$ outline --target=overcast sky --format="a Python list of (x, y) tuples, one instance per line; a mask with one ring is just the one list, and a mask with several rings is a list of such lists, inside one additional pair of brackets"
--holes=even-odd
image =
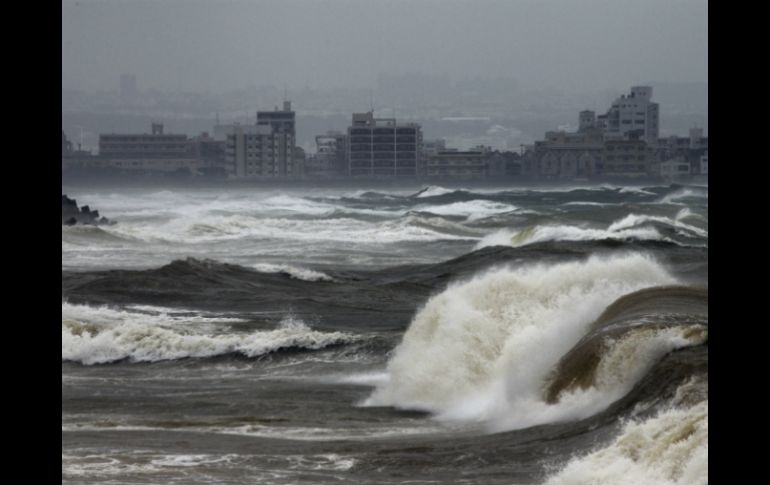
[(62, 5), (62, 87), (86, 90), (117, 90), (121, 73), (136, 74), (139, 89), (210, 91), (219, 92), (254, 85), (273, 85), (293, 89), (343, 86), (376, 87), (378, 73), (447, 74), (452, 80), (505, 77), (517, 78), (522, 88), (552, 87), (570, 92), (606, 89), (626, 90), (628, 86), (645, 82), (706, 82), (708, 78), (708, 0), (227, 0), (98, 0), (63, 0)]

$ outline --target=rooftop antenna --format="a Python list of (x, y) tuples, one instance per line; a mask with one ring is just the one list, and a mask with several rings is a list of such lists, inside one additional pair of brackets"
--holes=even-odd
[(287, 87), (288, 86), (284, 85), (284, 91), (283, 102), (285, 103), (287, 101), (288, 97), (287, 91)]
[(373, 93), (370, 89), (370, 111), (373, 115), (374, 112), (373, 99)]

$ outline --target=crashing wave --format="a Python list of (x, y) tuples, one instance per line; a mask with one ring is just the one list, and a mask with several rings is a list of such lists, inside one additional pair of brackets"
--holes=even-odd
[(433, 197), (440, 196), (457, 192), (466, 192), (461, 189), (450, 189), (439, 186), (430, 185), (422, 189), (411, 196), (411, 197), (422, 198)]
[(312, 350), (355, 341), (357, 337), (343, 332), (323, 332), (312, 330), (303, 321), (290, 317), (285, 317), (275, 329), (246, 332), (219, 333), (216, 323), (229, 322), (233, 320), (214, 317), (191, 316), (153, 315), (143, 312), (117, 310), (104, 307), (92, 307), (62, 303), (62, 361), (73, 361), (88, 365), (108, 363), (127, 359), (133, 362), (152, 362), (185, 358), (198, 358), (229, 354), (239, 354), (249, 357), (257, 357), (281, 350), (294, 348)]
[(569, 225), (543, 225), (533, 226), (518, 230), (503, 229), (487, 235), (476, 245), (475, 249), (497, 245), (518, 247), (529, 244), (548, 241), (620, 240), (652, 240), (672, 242), (677, 242), (660, 233), (658, 229), (650, 224), (658, 224), (676, 229), (681, 236), (692, 238), (708, 238), (708, 230), (683, 222), (683, 219), (701, 217), (684, 208), (673, 218), (659, 216), (631, 214), (613, 222), (605, 229), (581, 227)]
[(420, 211), (443, 216), (452, 216), (465, 217), (469, 222), (493, 215), (515, 211), (518, 207), (508, 204), (483, 200), (470, 200), (468, 201), (456, 202), (448, 204), (438, 205), (425, 205), (417, 206), (413, 209)]
[(431, 299), (415, 317), (388, 364), (388, 380), (378, 386), (365, 403), (431, 411), (440, 419), (485, 422), (494, 431), (518, 429), (546, 423), (585, 418), (599, 412), (627, 393), (653, 363), (673, 349), (702, 343), (708, 336), (701, 322), (672, 327), (640, 327), (605, 342), (587, 385), (562, 388), (558, 399), (549, 399), (544, 391), (562, 357), (591, 330), (592, 324), (611, 303), (622, 296), (647, 287), (673, 284), (677, 281), (655, 260), (638, 253), (604, 258), (593, 256), (587, 261), (495, 269), (453, 286)]
[(294, 266), (282, 264), (258, 263), (253, 266), (258, 272), (269, 273), (282, 273), (286, 274), (292, 278), (305, 281), (334, 281), (332, 277), (324, 273)]
[(627, 421), (620, 434), (610, 445), (586, 455), (574, 458), (559, 471), (548, 478), (544, 485), (634, 485), (642, 483), (653, 483), (661, 485), (706, 485), (708, 481), (708, 399), (689, 407), (674, 407), (661, 411), (650, 419)]

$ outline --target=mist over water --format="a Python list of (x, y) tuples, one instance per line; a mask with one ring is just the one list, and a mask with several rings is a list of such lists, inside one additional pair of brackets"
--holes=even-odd
[(66, 483), (515, 483), (519, 484), (628, 483), (705, 484), (708, 478), (708, 186), (669, 186), (456, 187), (436, 185), (339, 189), (187, 188), (147, 189), (64, 187), (66, 193), (117, 222), (114, 226), (62, 226), (62, 476)]

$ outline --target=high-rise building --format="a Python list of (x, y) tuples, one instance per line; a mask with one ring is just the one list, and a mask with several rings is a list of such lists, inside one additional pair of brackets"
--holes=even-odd
[(236, 177), (274, 177), (297, 176), (302, 174), (301, 167), (295, 163), (296, 145), (296, 135), (295, 112), (291, 110), (291, 105), (290, 101), (285, 101), (281, 110), (276, 106), (274, 111), (257, 111), (257, 125), (233, 125), (227, 129), (226, 154), (230, 175)]
[(579, 113), (579, 132), (583, 132), (587, 130), (592, 129), (597, 127), (597, 122), (595, 112), (588, 110), (584, 110)]
[(308, 171), (310, 173), (329, 175), (340, 175), (347, 174), (347, 135), (343, 133), (335, 131), (330, 131), (325, 134), (316, 136), (316, 152)]
[(348, 173), (353, 176), (415, 176), (419, 173), (421, 157), (422, 133), (420, 125), (413, 123), (406, 123), (398, 124), (395, 118), (375, 118), (371, 111), (366, 113), (353, 113), (352, 118), (352, 124), (348, 129)]
[(614, 101), (606, 116), (605, 137), (609, 139), (641, 139), (652, 145), (657, 143), (659, 132), (659, 105), (651, 101), (652, 95), (652, 87), (646, 86), (636, 86), (631, 88), (631, 94), (623, 95)]

